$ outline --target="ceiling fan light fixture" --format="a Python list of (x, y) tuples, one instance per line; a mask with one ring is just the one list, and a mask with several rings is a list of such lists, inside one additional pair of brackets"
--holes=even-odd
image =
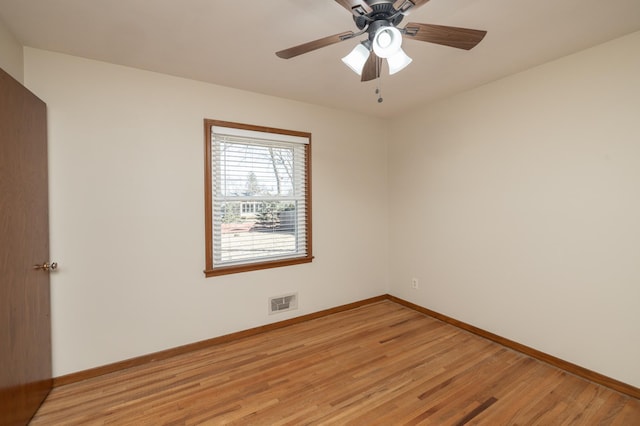
[(363, 68), (370, 54), (370, 50), (361, 43), (359, 43), (348, 55), (342, 58), (342, 61), (358, 75), (362, 75)]
[(377, 30), (373, 39), (373, 49), (376, 55), (382, 58), (388, 58), (396, 54), (401, 49), (402, 39), (402, 35), (397, 28), (390, 26), (383, 26)]
[(411, 58), (400, 48), (397, 53), (387, 58), (387, 61), (389, 69), (389, 74), (392, 75), (402, 70), (412, 62), (412, 58)]

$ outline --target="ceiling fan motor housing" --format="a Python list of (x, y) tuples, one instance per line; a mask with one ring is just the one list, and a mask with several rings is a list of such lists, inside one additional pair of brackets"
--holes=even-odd
[(371, 2), (370, 6), (372, 11), (365, 15), (352, 16), (358, 29), (362, 30), (369, 24), (367, 31), (370, 35), (370, 40), (377, 29), (381, 26), (382, 22), (387, 26), (391, 25), (396, 26), (401, 22), (404, 16), (402, 13), (396, 13), (398, 12), (393, 6), (393, 2), (387, 0), (385, 1)]

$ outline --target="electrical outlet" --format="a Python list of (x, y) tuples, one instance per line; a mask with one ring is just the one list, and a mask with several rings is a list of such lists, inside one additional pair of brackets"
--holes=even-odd
[(416, 278), (412, 278), (411, 283), (411, 287), (414, 289), (419, 289), (419, 280)]

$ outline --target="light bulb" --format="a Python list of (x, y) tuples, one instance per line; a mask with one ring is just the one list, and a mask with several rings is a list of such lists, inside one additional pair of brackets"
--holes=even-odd
[(359, 43), (348, 55), (342, 58), (342, 61), (358, 75), (362, 75), (362, 71), (364, 66), (369, 56), (370, 52), (363, 44)]
[(385, 32), (381, 32), (377, 40), (381, 48), (388, 48), (388, 47), (391, 43), (391, 36), (389, 32), (383, 31)]
[(400, 32), (397, 28), (390, 26), (378, 28), (375, 34), (373, 41), (373, 49), (377, 56), (383, 58), (387, 58), (397, 53), (401, 47), (402, 41), (402, 36)]
[(389, 74), (392, 75), (402, 70), (412, 62), (412, 59), (400, 48), (397, 53), (387, 58), (387, 62), (389, 67)]

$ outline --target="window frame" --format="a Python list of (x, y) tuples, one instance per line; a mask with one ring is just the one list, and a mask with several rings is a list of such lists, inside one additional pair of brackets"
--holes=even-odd
[[(311, 180), (312, 176), (311, 169), (311, 133), (225, 121), (210, 119), (204, 119), (205, 153), (205, 171), (204, 175), (205, 198), (205, 268), (204, 273), (206, 277), (210, 277), (300, 264), (309, 263), (313, 261), (312, 246), (312, 213)], [(306, 232), (306, 239), (305, 256), (300, 256), (275, 260), (255, 261), (226, 266), (214, 266), (213, 212), (213, 178), (212, 153), (212, 135), (214, 126), (232, 128), (244, 130), (301, 137), (309, 139), (305, 147), (305, 173), (306, 177), (305, 188), (305, 217), (306, 229), (299, 232)]]

